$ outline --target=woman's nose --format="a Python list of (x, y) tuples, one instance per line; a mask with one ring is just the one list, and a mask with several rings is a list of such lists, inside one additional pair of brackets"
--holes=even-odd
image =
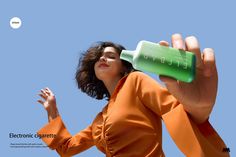
[(99, 60), (100, 61), (106, 62), (107, 60), (105, 56), (101, 56)]

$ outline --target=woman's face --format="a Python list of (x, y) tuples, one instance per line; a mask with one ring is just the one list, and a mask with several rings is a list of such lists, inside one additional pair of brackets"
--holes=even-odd
[(115, 48), (111, 47), (106, 47), (99, 60), (95, 63), (94, 68), (96, 76), (99, 80), (103, 81), (109, 79), (120, 79), (122, 74), (124, 70), (122, 63), (120, 59), (120, 57)]

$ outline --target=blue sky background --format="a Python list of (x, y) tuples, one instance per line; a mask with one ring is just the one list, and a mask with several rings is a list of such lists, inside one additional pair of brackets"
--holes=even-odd
[[(53, 90), (56, 96), (59, 110), (68, 129), (73, 135), (91, 123), (93, 119), (105, 104), (105, 101), (98, 101), (89, 97), (77, 90), (74, 75), (80, 54), (96, 41), (110, 40), (122, 44), (128, 49), (135, 49), (138, 41), (145, 39), (155, 42), (162, 40), (170, 41), (172, 33), (182, 33), (183, 37), (194, 35), (199, 39), (201, 48), (210, 47), (214, 48), (216, 56), (219, 75), (219, 89), (216, 104), (209, 120), (231, 150), (231, 156), (236, 156), (235, 149), (236, 144), (235, 135), (235, 80), (235, 59), (236, 55), (235, 48), (236, 25), (235, 20), (236, 11), (234, 0), (226, 1), (200, 0), (196, 1), (184, 0), (173, 1), (147, 0), (134, 1), (122, 0), (100, 0), (60, 1), (52, 0), (48, 1), (44, 0), (37, 1), (23, 0), (0, 0), (0, 84), (1, 92), (0, 96), (1, 144), (1, 156), (13, 157), (18, 156), (43, 156), (54, 157), (58, 156), (55, 152), (45, 148), (9, 148), (10, 143), (41, 143), (40, 139), (16, 139), (9, 138), (9, 133), (34, 133), (47, 123), (47, 115), (42, 106), (36, 102), (39, 97), (37, 95), (40, 89), (48, 86)], [(167, 157), (176, 156), (180, 157), (184, 156), (175, 146), (164, 127), (163, 129), (163, 148)], [(103, 157), (103, 155), (94, 147), (76, 156), (81, 157)], [(14, 15), (22, 19), (22, 26), (16, 31), (9, 26), (9, 21)]]

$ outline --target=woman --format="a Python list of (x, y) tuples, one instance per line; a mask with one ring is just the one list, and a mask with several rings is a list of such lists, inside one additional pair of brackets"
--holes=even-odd
[[(165, 84), (167, 88), (163, 88), (154, 80), (148, 76), (140, 72), (135, 71), (129, 63), (120, 60), (119, 55), (123, 47), (119, 45), (109, 42), (102, 42), (88, 49), (81, 59), (76, 74), (76, 78), (79, 88), (90, 96), (99, 99), (107, 98), (108, 102), (101, 112), (97, 115), (92, 124), (72, 137), (68, 132), (61, 118), (57, 109), (55, 96), (49, 88), (42, 89), (40, 95), (43, 99), (37, 101), (44, 106), (48, 114), (49, 123), (37, 133), (42, 135), (51, 134), (56, 136), (53, 138), (42, 138), (48, 145), (51, 149), (55, 149), (62, 156), (71, 156), (87, 149), (94, 145), (108, 157), (122, 156), (120, 157), (163, 157), (161, 127), (161, 119), (163, 119), (171, 136), (181, 151), (187, 156), (195, 157), (204, 156), (228, 156), (227, 147), (208, 122), (208, 118), (215, 102), (217, 90), (217, 73), (213, 49), (204, 49), (202, 54), (197, 40), (194, 36), (188, 37), (184, 42), (180, 34), (174, 34), (172, 37), (172, 47), (185, 50), (195, 53), (197, 60), (196, 80), (189, 84), (177, 81), (173, 79), (162, 76), (160, 78)], [(168, 42), (162, 40), (159, 44), (165, 46), (169, 46)]]

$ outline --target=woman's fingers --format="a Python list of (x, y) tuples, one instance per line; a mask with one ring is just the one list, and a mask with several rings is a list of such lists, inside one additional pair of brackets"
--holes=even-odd
[(44, 91), (43, 92), (48, 96), (50, 95), (50, 93), (46, 88), (42, 90)]
[[(204, 49), (203, 53), (201, 53), (200, 46), (200, 45), (196, 37), (194, 36), (190, 36), (185, 39), (185, 42), (183, 39), (181, 35), (177, 33), (172, 35), (171, 40), (172, 47), (178, 49), (189, 51), (195, 54), (196, 58), (196, 67), (203, 70), (205, 76), (211, 76), (216, 70), (215, 60), (214, 53), (213, 49), (210, 48)], [(163, 40), (158, 43), (163, 46), (169, 46), (169, 44), (168, 42)], [(169, 83), (174, 81), (166, 78), (161, 78), (166, 82)]]
[(50, 89), (48, 88), (44, 88), (46, 89), (41, 89), (39, 94), (38, 95), (45, 100), (47, 100), (48, 96), (52, 95)]
[(215, 60), (214, 50), (210, 48), (205, 48), (203, 51), (203, 58), (204, 70), (204, 74), (206, 77), (210, 77), (211, 76), (215, 73), (216, 69), (216, 65)]
[(44, 105), (44, 101), (40, 100), (37, 100), (37, 102), (38, 102), (43, 105)]
[(52, 92), (49, 88), (44, 88), (46, 89), (41, 89), (41, 93), (45, 95), (45, 96), (49, 96), (54, 94)]
[(163, 46), (169, 47), (169, 43), (166, 41), (163, 40), (158, 43)]
[(45, 100), (47, 99), (47, 96), (43, 95), (45, 94), (39, 93), (38, 95)]
[(184, 50), (185, 50), (184, 42), (181, 35), (179, 34), (173, 34), (171, 38), (171, 40), (173, 48)]
[(40, 90), (43, 95), (48, 96), (48, 91), (47, 93), (45, 89), (42, 89)]
[(200, 47), (199, 43), (196, 37), (192, 36), (190, 36), (186, 38), (185, 41), (187, 51), (193, 52), (196, 56), (196, 67), (198, 68), (202, 68), (203, 65), (202, 62)]
[(41, 96), (43, 99), (47, 99), (48, 95), (44, 90), (45, 89), (41, 89), (40, 92), (42, 92), (37, 95)]
[(197, 68), (202, 68), (203, 64), (201, 56), (200, 46), (196, 37), (192, 36), (187, 37), (185, 40), (185, 43), (184, 40), (182, 38), (181, 34), (173, 34), (171, 39), (173, 48), (175, 48), (185, 50), (192, 52), (196, 55), (196, 64)]
[(49, 95), (54, 96), (53, 92), (47, 87), (46, 86), (45, 90)]

